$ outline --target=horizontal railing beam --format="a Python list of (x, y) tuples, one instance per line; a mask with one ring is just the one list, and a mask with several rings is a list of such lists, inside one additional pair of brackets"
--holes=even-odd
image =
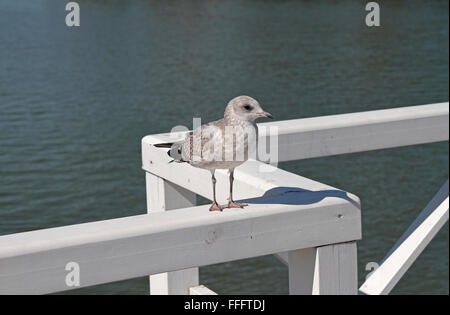
[(278, 162), (328, 156), (420, 144), (449, 140), (449, 102), (436, 104), (413, 106), (327, 116), (271, 122), (259, 124), (261, 132), (261, 141), (265, 141), (265, 132), (273, 126), (278, 128)]
[[(222, 212), (208, 212), (209, 206), (201, 206), (137, 216), (0, 236), (0, 294), (38, 294), (55, 292), (164, 272), (271, 254), (278, 252), (356, 240), (361, 238), (360, 212), (359, 207), (339, 193), (325, 192), (292, 191), (253, 199), (246, 209), (228, 209)], [(77, 281), (67, 281), (67, 277), (74, 277), (70, 270), (78, 265), (79, 277), (79, 286), (69, 286)]]
[[(265, 137), (276, 128), (278, 133), (277, 140), (277, 160), (270, 163), (336, 155), (412, 145), (436, 142), (449, 140), (449, 102), (435, 104), (411, 106), (362, 112), (297, 119), (262, 123), (258, 124), (259, 128), (260, 143), (266, 142)], [(143, 138), (143, 144), (147, 141), (152, 142), (152, 136)], [(183, 132), (174, 137), (182, 138)]]

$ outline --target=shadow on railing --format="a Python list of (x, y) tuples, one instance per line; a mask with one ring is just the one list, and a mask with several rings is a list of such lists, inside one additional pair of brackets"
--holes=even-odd
[(355, 195), (349, 194), (354, 198), (351, 198), (347, 192), (340, 190), (323, 190), (315, 191), (294, 187), (276, 187), (265, 192), (263, 196), (255, 198), (251, 198), (240, 200), (242, 202), (252, 204), (276, 204), (299, 205), (304, 205), (313, 204), (321, 201), (326, 198), (338, 198), (343, 199), (349, 202), (359, 209), (360, 209), (359, 199)]

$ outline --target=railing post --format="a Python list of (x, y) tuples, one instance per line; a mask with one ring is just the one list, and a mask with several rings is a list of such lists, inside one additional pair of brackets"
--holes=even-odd
[[(192, 192), (150, 173), (146, 172), (146, 184), (147, 206), (148, 214), (157, 211), (162, 211), (188, 207), (196, 205), (196, 195)], [(198, 268), (191, 268), (173, 272), (150, 275), (150, 295), (170, 295), (179, 294), (177, 295), (189, 294), (189, 288), (194, 287), (199, 285), (199, 273)]]
[(357, 294), (357, 251), (356, 242), (334, 244), (313, 248), (291, 251), (288, 254), (289, 280), (289, 286), (290, 294), (350, 295)]
[(312, 294), (313, 288), (314, 278), (314, 274), (317, 248), (306, 248), (287, 252), (287, 261), (289, 273), (289, 294), (294, 295), (308, 295)]

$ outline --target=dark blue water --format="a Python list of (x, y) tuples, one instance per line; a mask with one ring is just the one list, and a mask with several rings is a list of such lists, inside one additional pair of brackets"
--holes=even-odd
[[(140, 140), (144, 135), (168, 131), (175, 125), (192, 126), (192, 117), (202, 117), (203, 121), (219, 119), (227, 100), (241, 94), (251, 95), (280, 120), (449, 101), (448, 1), (381, 1), (381, 25), (378, 29), (365, 27), (365, 1), (78, 1), (81, 9), (81, 26), (75, 29), (65, 26), (65, 1), (47, 0), (0, 0), (0, 235), (145, 213), (145, 183), (140, 158)], [(448, 177), (448, 142), (284, 163), (279, 167), (357, 194), (363, 203), (363, 240), (358, 243), (360, 282), (364, 280), (366, 263), (381, 259)], [(270, 256), (200, 268), (201, 282), (219, 293), (287, 293), (287, 269), (275, 258)], [(398, 294), (448, 294), (449, 246), (447, 223), (394, 290)], [(143, 294), (148, 292), (147, 277), (73, 291), (72, 293)]]

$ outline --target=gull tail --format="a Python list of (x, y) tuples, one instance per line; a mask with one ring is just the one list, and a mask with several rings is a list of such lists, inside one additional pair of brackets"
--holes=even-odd
[(171, 148), (174, 143), (162, 143), (158, 144), (154, 144), (155, 147), (166, 148)]

